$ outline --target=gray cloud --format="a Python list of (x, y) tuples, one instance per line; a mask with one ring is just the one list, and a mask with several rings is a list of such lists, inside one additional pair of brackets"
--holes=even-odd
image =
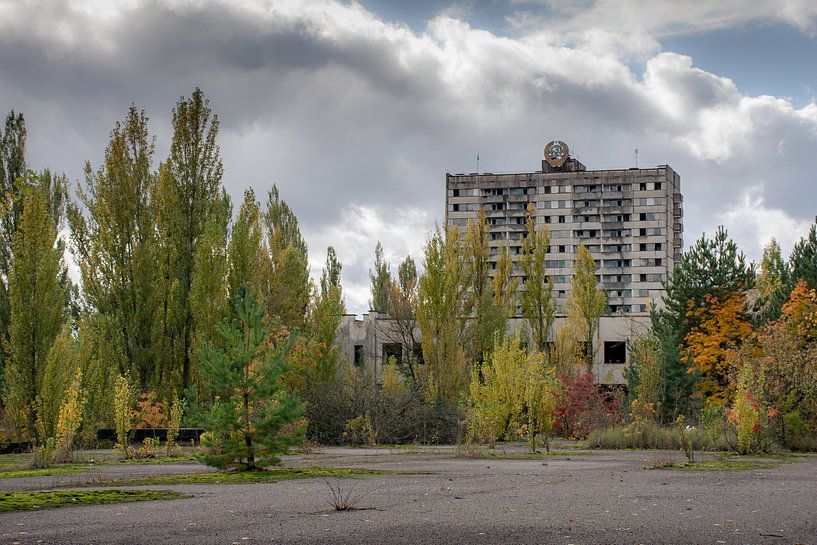
[[(381, 239), (394, 266), (408, 251), (417, 256), (425, 236), (443, 216), (445, 171), (473, 171), (475, 153), (480, 152), (485, 170), (527, 171), (538, 168), (543, 143), (553, 138), (563, 138), (590, 168), (631, 167), (634, 148), (639, 148), (641, 165), (670, 163), (682, 176), (686, 200), (688, 241), (724, 222), (754, 258), (767, 237), (773, 235), (790, 245), (791, 230), (806, 225), (815, 211), (808, 176), (817, 127), (817, 105), (797, 109), (781, 98), (743, 96), (731, 81), (695, 68), (691, 58), (665, 53), (649, 57), (645, 75), (631, 72), (620, 39), (597, 39), (568, 45), (556, 31), (532, 32), (518, 38), (501, 38), (446, 16), (433, 20), (424, 34), (383, 22), (356, 4), (263, 2), (244, 5), (224, 0), (200, 4), (152, 1), (117, 4), (100, 3), (94, 11), (84, 3), (0, 2), (0, 80), (0, 110), (23, 110), (29, 123), (31, 163), (36, 167), (51, 165), (78, 179), (85, 158), (99, 164), (110, 129), (132, 102), (147, 110), (159, 142), (157, 161), (165, 155), (169, 139), (169, 111), (179, 96), (201, 86), (222, 120), (221, 142), (225, 166), (225, 184), (236, 199), (248, 185), (260, 195), (275, 181), (298, 214), (311, 247), (313, 266), (320, 267), (327, 243), (335, 245), (344, 264), (344, 285), (351, 311), (365, 311), (368, 278), (375, 241)], [(771, 218), (781, 227), (776, 231), (758, 223)]]

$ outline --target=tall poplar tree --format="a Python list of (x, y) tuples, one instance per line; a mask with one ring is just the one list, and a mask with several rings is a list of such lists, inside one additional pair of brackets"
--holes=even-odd
[[(2, 278), (0, 282), (0, 357), (4, 362), (6, 358), (5, 344), (8, 337), (9, 317), (8, 281), (12, 255), (11, 240), (16, 228), (22, 208), (22, 192), (17, 181), (25, 176), (25, 152), (26, 130), (23, 114), (12, 111), (6, 116), (4, 128), (0, 128), (0, 191), (2, 191), (2, 209), (0, 209), (0, 274)], [(3, 374), (0, 372), (0, 390), (3, 384)]]
[(375, 258), (374, 271), (370, 270), (369, 275), (371, 285), (370, 289), (372, 298), (369, 304), (371, 310), (381, 313), (386, 313), (388, 309), (388, 304), (389, 290), (391, 283), (391, 276), (389, 263), (385, 261), (383, 247), (380, 241), (378, 241), (375, 250)]
[(13, 255), (9, 277), (10, 325), (7, 351), (5, 400), (8, 413), (19, 430), (33, 438), (36, 443), (41, 440), (36, 429), (34, 403), (42, 385), (47, 357), (65, 319), (65, 292), (60, 281), (63, 274), (60, 251), (56, 244), (57, 232), (49, 208), (49, 195), (38, 185), (26, 197), (19, 223), (11, 241)]
[[(505, 335), (507, 327), (508, 311), (500, 302), (505, 301), (502, 294), (496, 294), (491, 276), (490, 248), (489, 243), (490, 230), (485, 212), (481, 210), (476, 221), (469, 220), (462, 246), (467, 301), (465, 311), (468, 318), (466, 352), (469, 363), (480, 365), (486, 360), (486, 354), (493, 348), (496, 335)], [(500, 257), (496, 272), (502, 280), (503, 287), (506, 279), (510, 282), (510, 273), (504, 267), (513, 266), (507, 253), (504, 260)]]
[(269, 248), (267, 262), (262, 264), (262, 292), (265, 299), (268, 314), (286, 327), (303, 329), (310, 300), (310, 287), (307, 245), (300, 231), (297, 217), (287, 203), (280, 196), (277, 186), (273, 185), (268, 194), (267, 207), (264, 217)]
[(468, 313), (466, 307), (466, 292), (468, 288), (458, 229), (448, 226), (444, 232), (437, 230), (426, 243), (423, 262), (424, 272), (419, 281), (416, 314), (422, 337), (422, 350), (425, 363), (423, 380), (428, 396), (433, 399), (438, 398), (448, 403), (456, 402), (468, 383), (469, 373), (463, 346)]
[(578, 253), (574, 265), (574, 273), (571, 285), (571, 291), (567, 303), (568, 311), (575, 323), (581, 327), (581, 337), (584, 343), (583, 351), (584, 361), (588, 372), (592, 371), (595, 349), (594, 341), (598, 328), (600, 318), (606, 308), (607, 302), (606, 294), (598, 286), (598, 282), (595, 275), (596, 269), (595, 263), (588, 249), (583, 245), (579, 245)]
[(87, 218), (79, 204), (69, 204), (69, 215), (74, 251), (79, 263), (83, 284), (83, 293), (87, 304), (110, 324), (110, 349), (123, 351), (129, 369), (120, 371), (130, 371), (143, 388), (153, 385), (156, 362), (153, 344), (153, 324), (158, 302), (156, 266), (156, 242), (151, 196), (155, 183), (152, 165), (155, 143), (148, 130), (148, 117), (132, 105), (124, 121), (116, 123), (106, 150), (103, 164), (95, 173), (87, 162), (85, 188), (79, 187), (78, 195), (87, 212)]
[(543, 225), (536, 230), (533, 204), (528, 207), (526, 215), (526, 237), (522, 242), (522, 253), (519, 258), (519, 264), (525, 278), (524, 289), (521, 294), (521, 303), (523, 315), (531, 327), (532, 338), (538, 351), (546, 353), (547, 339), (554, 320), (555, 306), (552, 291), (552, 282), (545, 268), (545, 261), (549, 247), (550, 237), (547, 227)]
[(266, 251), (262, 246), (261, 209), (253, 191), (249, 189), (244, 192), (244, 200), (239, 210), (238, 216), (232, 230), (232, 235), (229, 246), (229, 267), (227, 277), (227, 282), (229, 297), (231, 303), (243, 287), (254, 291), (262, 251)]
[(173, 136), (167, 161), (161, 165), (155, 196), (156, 220), (159, 239), (159, 256), (158, 263), (161, 290), (158, 317), (161, 338), (160, 353), (163, 382), (176, 384), (185, 389), (192, 384), (196, 371), (191, 365), (193, 341), (195, 334), (191, 295), (194, 273), (195, 258), (209, 218), (222, 212), (225, 205), (221, 190), (223, 168), (217, 139), (219, 124), (201, 90), (197, 88), (189, 98), (181, 98), (173, 110), (172, 120)]
[(345, 309), (343, 302), (342, 291), (340, 281), (342, 266), (333, 247), (329, 246), (327, 250), (327, 257), (320, 281), (320, 286), (310, 310), (309, 335), (318, 348), (316, 353), (313, 380), (324, 383), (336, 376), (340, 352), (340, 348), (336, 343), (337, 332)]

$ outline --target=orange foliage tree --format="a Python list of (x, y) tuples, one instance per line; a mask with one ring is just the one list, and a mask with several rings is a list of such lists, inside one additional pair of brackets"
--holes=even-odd
[(817, 342), (817, 290), (809, 289), (805, 280), (800, 280), (792, 291), (789, 300), (783, 307), (781, 320), (790, 332), (800, 338), (803, 344)]
[(687, 309), (688, 317), (700, 324), (692, 328), (685, 338), (685, 342), (691, 357), (691, 365), (687, 371), (692, 374), (699, 373), (702, 379), (695, 385), (699, 394), (706, 397), (710, 404), (725, 405), (731, 396), (730, 377), (733, 373), (734, 352), (742, 343), (751, 338), (753, 331), (746, 310), (744, 293), (738, 292), (721, 301), (710, 295), (705, 296), (705, 305)]

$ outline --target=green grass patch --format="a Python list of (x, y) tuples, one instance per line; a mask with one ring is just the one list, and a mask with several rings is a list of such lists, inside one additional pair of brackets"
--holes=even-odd
[(71, 474), (75, 474), (89, 471), (92, 467), (85, 465), (65, 465), (61, 466), (56, 466), (48, 468), (30, 469), (22, 469), (11, 471), (0, 471), (0, 479), (10, 478), (29, 477), (51, 476)]
[(155, 490), (95, 490), (91, 491), (61, 491), (0, 493), (0, 512), (21, 511), (29, 511), (72, 506), (106, 504), (141, 501), (166, 500), (184, 498), (190, 496), (178, 492)]
[(6, 454), (4, 455), (0, 455), (0, 471), (12, 471), (25, 468), (30, 466), (32, 461), (32, 454)]
[(460, 445), (451, 456), (455, 458), (476, 459), (496, 459), (519, 460), (542, 460), (546, 455), (544, 450), (536, 452), (524, 451), (507, 451), (503, 449), (492, 449), (482, 446), (477, 445), (473, 446), (465, 445)]
[(153, 464), (170, 464), (180, 462), (198, 461), (196, 457), (191, 455), (185, 456), (159, 456), (151, 458), (135, 458), (118, 460), (117, 463), (122, 464), (144, 465)]
[(262, 471), (221, 471), (217, 472), (151, 476), (132, 479), (119, 479), (96, 482), (91, 486), (121, 486), (206, 484), (244, 484), (273, 483), (283, 480), (313, 478), (335, 478), (380, 475), (388, 474), (387, 472), (358, 469), (308, 467), (309, 468), (278, 468)]
[[(590, 433), (587, 440), (589, 448), (605, 449), (623, 449), (646, 450), (650, 449), (667, 450), (677, 450), (679, 446), (679, 432), (677, 428), (662, 426), (655, 424), (650, 424), (639, 427), (620, 425), (601, 430), (595, 430)], [(697, 428), (688, 432), (695, 451), (724, 451), (729, 450), (729, 446), (722, 434), (714, 438), (703, 429)]]
[(774, 468), (793, 460), (779, 459), (774, 460), (748, 459), (738, 459), (730, 457), (720, 457), (714, 459), (698, 461), (693, 463), (683, 462), (661, 461), (656, 462), (648, 466), (648, 469), (663, 469), (687, 471), (732, 471), (761, 470)]

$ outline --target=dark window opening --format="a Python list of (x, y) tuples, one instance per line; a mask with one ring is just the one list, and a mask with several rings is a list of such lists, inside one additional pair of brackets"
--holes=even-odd
[(363, 345), (354, 345), (354, 364), (357, 366), (363, 366), (364, 356)]
[(413, 361), (420, 365), (425, 363), (423, 355), (422, 346), (420, 343), (414, 343), (412, 350)]
[(609, 364), (622, 364), (626, 362), (626, 343), (623, 341), (604, 341), (604, 363)]
[(397, 364), (402, 362), (402, 345), (399, 343), (384, 343), (382, 347), (383, 353), (383, 364), (389, 363), (390, 358), (395, 358)]

